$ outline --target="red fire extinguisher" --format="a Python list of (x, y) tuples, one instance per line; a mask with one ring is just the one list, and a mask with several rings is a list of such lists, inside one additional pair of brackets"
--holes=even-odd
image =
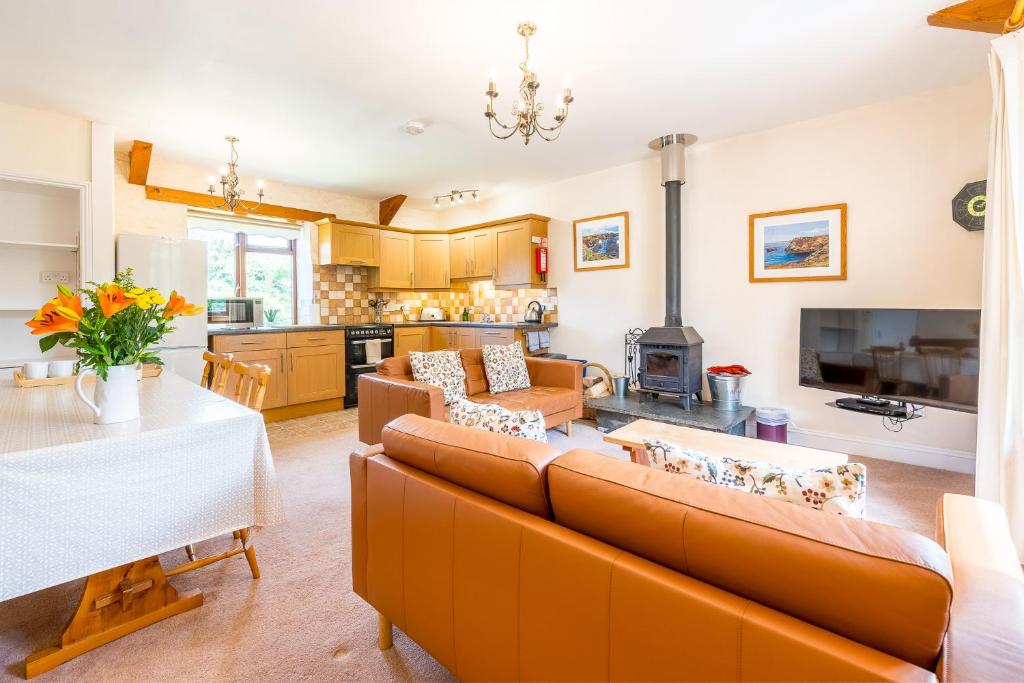
[(536, 272), (541, 275), (541, 281), (546, 281), (546, 274), (548, 270), (548, 251), (546, 247), (538, 247), (535, 251), (535, 264)]

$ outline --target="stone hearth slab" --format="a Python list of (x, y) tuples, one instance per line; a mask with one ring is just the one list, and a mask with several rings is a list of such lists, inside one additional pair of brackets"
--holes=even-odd
[(677, 401), (663, 398), (654, 399), (647, 395), (631, 392), (624, 396), (610, 396), (593, 399), (585, 399), (584, 406), (596, 410), (599, 431), (604, 432), (612, 431), (638, 419), (644, 419), (717, 432), (745, 436), (745, 423), (754, 409), (748, 406), (741, 406), (738, 410), (730, 411), (716, 410), (710, 403), (694, 401), (692, 410), (686, 410)]

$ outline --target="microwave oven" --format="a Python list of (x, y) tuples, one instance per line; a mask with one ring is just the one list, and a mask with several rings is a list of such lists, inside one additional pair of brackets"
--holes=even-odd
[(254, 328), (263, 325), (263, 298), (250, 298), (230, 297), (228, 298), (214, 298), (208, 299), (208, 324), (234, 328)]

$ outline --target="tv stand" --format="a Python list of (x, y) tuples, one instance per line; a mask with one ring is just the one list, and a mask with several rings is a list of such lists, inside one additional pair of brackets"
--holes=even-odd
[(831, 406), (847, 410), (886, 417), (898, 420), (905, 420), (914, 419), (922, 416), (905, 402), (895, 402), (871, 396), (841, 398), (827, 404)]

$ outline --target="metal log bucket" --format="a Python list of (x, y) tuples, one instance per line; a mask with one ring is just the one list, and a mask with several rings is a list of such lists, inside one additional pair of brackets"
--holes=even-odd
[(713, 409), (724, 411), (736, 411), (742, 406), (741, 395), (741, 381), (744, 377), (740, 375), (722, 375), (707, 373), (707, 377), (712, 399)]

